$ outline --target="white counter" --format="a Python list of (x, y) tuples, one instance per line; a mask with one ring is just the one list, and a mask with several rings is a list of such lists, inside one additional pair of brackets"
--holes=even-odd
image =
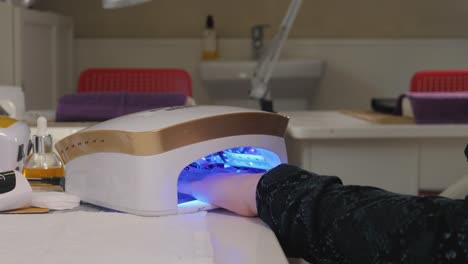
[(428, 191), (441, 191), (463, 176), (468, 174), (468, 165), (464, 156), (464, 149), (468, 141), (468, 125), (426, 125), (404, 124), (379, 124), (360, 119), (334, 111), (302, 111), (282, 113), (290, 117), (287, 135), (288, 156), (291, 163), (320, 174), (339, 176), (347, 184), (368, 185), (380, 187), (391, 191), (409, 194), (417, 194), (419, 190)]
[(230, 264), (237, 264), (241, 263), (246, 264), (288, 263), (276, 237), (269, 227), (258, 218), (251, 218), (241, 217), (221, 209), (207, 213), (208, 230), (211, 234), (213, 245), (215, 259), (215, 263)]
[(301, 111), (299, 112), (287, 112), (283, 113), (291, 118), (289, 124), (288, 133), (292, 138), (299, 139), (362, 139), (379, 138), (384, 139), (407, 138), (468, 138), (468, 125), (426, 125), (404, 124), (379, 124), (360, 119), (335, 111)]
[(273, 232), (259, 218), (247, 218), (234, 215), (220, 209), (206, 213), (160, 217), (142, 217), (120, 213), (100, 212), (83, 205), (79, 209), (66, 212), (54, 212), (42, 215), (0, 215), (2, 222), (0, 229), (4, 241), (11, 241), (1, 247), (3, 263), (35, 263), (39, 264), (62, 263), (80, 264), (84, 263), (119, 264), (171, 263), (210, 264), (216, 263), (229, 264), (254, 264), (259, 263), (284, 264), (288, 263)]

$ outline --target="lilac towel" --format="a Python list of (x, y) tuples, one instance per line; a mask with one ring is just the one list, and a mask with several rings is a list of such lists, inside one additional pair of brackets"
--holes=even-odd
[(410, 92), (405, 94), (410, 100), (416, 124), (455, 124), (468, 123), (468, 92)]
[(128, 114), (155, 108), (175, 106), (185, 105), (186, 101), (186, 95), (175, 93), (138, 93), (116, 92), (108, 92), (106, 93), (83, 93), (69, 94), (62, 96), (59, 100), (56, 115), (56, 121), (102, 121)]

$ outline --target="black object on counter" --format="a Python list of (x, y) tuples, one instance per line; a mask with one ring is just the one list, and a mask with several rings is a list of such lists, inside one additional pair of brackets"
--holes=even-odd
[(465, 148), (464, 153), (467, 160), (468, 162), (468, 144)]
[(371, 101), (371, 105), (372, 109), (376, 112), (387, 114), (395, 114), (398, 103), (398, 98), (372, 98)]
[(0, 194), (6, 193), (14, 190), (16, 186), (16, 176), (14, 171), (7, 171), (9, 172), (4, 172), (0, 173)]

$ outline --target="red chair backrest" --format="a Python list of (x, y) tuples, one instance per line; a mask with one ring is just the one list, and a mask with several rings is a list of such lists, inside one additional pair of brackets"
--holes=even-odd
[(417, 72), (413, 77), (411, 81), (411, 85), (410, 92), (459, 92), (468, 91), (468, 70), (439, 70), (437, 71), (425, 71)]
[(177, 69), (139, 69), (117, 68), (93, 68), (83, 71), (80, 75), (78, 86), (78, 93), (83, 92), (117, 92), (121, 91), (132, 92), (165, 92), (182, 93), (188, 96), (192, 96), (192, 88), (191, 77), (185, 70)]

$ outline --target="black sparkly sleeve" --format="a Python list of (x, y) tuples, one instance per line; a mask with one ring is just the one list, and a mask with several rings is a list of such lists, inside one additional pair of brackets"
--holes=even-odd
[(320, 176), (293, 166), (283, 164), (266, 173), (261, 179), (257, 187), (257, 205), (259, 217), (271, 227), (288, 257), (302, 258), (313, 263), (468, 263), (468, 200), (452, 200), (440, 197), (422, 197), (401, 195), (370, 187), (352, 186), (344, 186), (338, 177)]

